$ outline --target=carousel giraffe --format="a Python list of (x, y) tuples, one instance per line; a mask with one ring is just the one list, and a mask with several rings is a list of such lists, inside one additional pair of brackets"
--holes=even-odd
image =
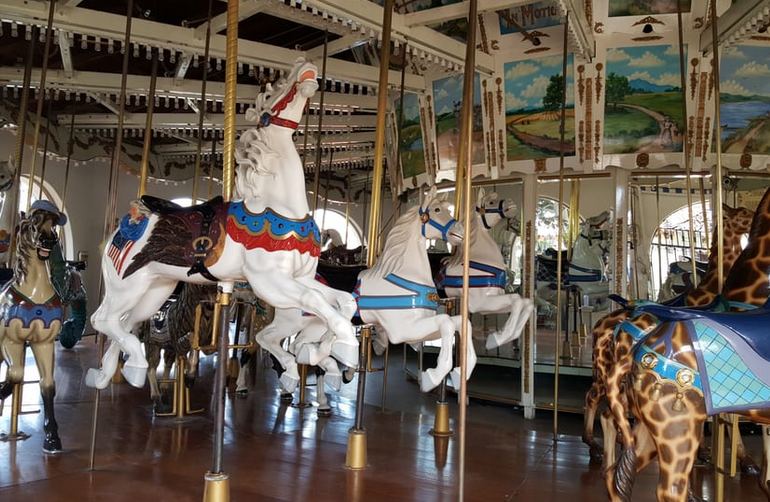
[[(616, 327), (633, 315), (633, 307), (627, 306), (610, 313), (598, 321), (593, 329), (593, 383), (586, 396), (583, 440), (589, 447), (592, 461), (600, 462), (602, 458), (602, 448), (605, 454), (605, 465), (609, 466), (613, 464), (616, 437), (615, 428), (608, 411), (600, 417), (602, 423), (604, 443), (603, 448), (594, 439), (593, 431), (596, 413), (601, 402), (606, 396), (608, 379), (614, 366), (615, 356), (613, 350), (613, 334)], [(741, 237), (749, 232), (754, 212), (742, 207), (734, 208), (723, 205), (723, 246), (724, 250), (723, 269), (725, 275), (741, 253)], [(680, 299), (687, 306), (707, 305), (713, 302), (721, 289), (718, 280), (717, 243), (716, 232), (714, 232), (710, 252), (707, 272), (700, 284)], [(641, 331), (649, 330), (655, 321), (649, 316), (644, 315), (633, 321)], [(742, 467), (744, 466), (744, 455), (741, 453)], [(749, 458), (745, 458), (746, 464), (751, 463)]]
[[(746, 325), (754, 320), (762, 323), (769, 316), (766, 303), (770, 292), (770, 188), (761, 200), (752, 223), (747, 247), (740, 253), (725, 280), (722, 296), (733, 309), (744, 310), (764, 306), (753, 313), (715, 313), (690, 309), (678, 310), (652, 305), (638, 307), (645, 315), (664, 320), (634, 345), (627, 340), (636, 336), (627, 331), (625, 323), (618, 331), (617, 340), (623, 343), (615, 366), (626, 369), (610, 385), (621, 386), (629, 373), (633, 373), (633, 385), (627, 386), (631, 409), (638, 420), (632, 430), (622, 406), (612, 411), (621, 434), (623, 450), (617, 464), (607, 472), (607, 487), (613, 500), (630, 500), (635, 475), (658, 456), (660, 472), (657, 494), (659, 501), (681, 502), (688, 499), (689, 478), (701, 438), (703, 425), (708, 415), (725, 411), (710, 394), (708, 403), (702, 389), (707, 377), (716, 386), (713, 376), (724, 376), (712, 369), (705, 373), (699, 360), (705, 360), (701, 350), (706, 350), (711, 343), (720, 343), (729, 349), (742, 343), (727, 340), (720, 329)], [(770, 424), (770, 410), (760, 403), (757, 410), (741, 409), (738, 413), (760, 423)], [(618, 401), (621, 396), (608, 388), (608, 399)], [(745, 358), (733, 350), (738, 364), (746, 366)], [(767, 495), (767, 482), (763, 479), (761, 484)], [(764, 385), (759, 377), (751, 380)], [(763, 471), (768, 471), (765, 459)], [(714, 342), (706, 341), (710, 335)], [(758, 354), (752, 356), (756, 362)]]

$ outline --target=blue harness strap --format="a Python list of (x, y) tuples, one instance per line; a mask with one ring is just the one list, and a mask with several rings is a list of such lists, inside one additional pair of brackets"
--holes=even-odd
[(440, 224), (431, 218), (428, 212), (420, 208), (419, 213), (422, 219), (422, 223), (421, 232), (423, 237), (426, 237), (426, 230), (425, 226), (429, 225), (435, 228), (440, 231), (443, 240), (448, 242), (448, 232), (457, 222), (454, 218), (450, 219), (444, 226)]
[(410, 292), (412, 294), (398, 295), (361, 295), (359, 291), (360, 289), (360, 279), (356, 287), (353, 294), (358, 306), (358, 310), (383, 310), (406, 309), (422, 309), (437, 310), (439, 297), (435, 286), (422, 284), (408, 280), (391, 273), (386, 276), (385, 280)]
[[(654, 372), (662, 379), (677, 382), (681, 385), (685, 383), (699, 390), (703, 389), (699, 372), (692, 369), (671, 359), (660, 355), (645, 345), (640, 345), (634, 356), (635, 361), (644, 368)], [(684, 375), (691, 375), (691, 381), (683, 380)]]
[(569, 273), (567, 279), (569, 283), (576, 282), (598, 282), (602, 281), (602, 274), (601, 270), (587, 268), (583, 267), (570, 263), (568, 268), (574, 269), (580, 272), (584, 272), (588, 275), (576, 275)]
[[(494, 266), (472, 261), (470, 261), (470, 269), (481, 271), (492, 275), (471, 275), (469, 278), (469, 287), (473, 288), (492, 287), (505, 288), (507, 279), (505, 270)], [(462, 288), (463, 284), (462, 275), (446, 275), (441, 282), (442, 287), (447, 288)]]

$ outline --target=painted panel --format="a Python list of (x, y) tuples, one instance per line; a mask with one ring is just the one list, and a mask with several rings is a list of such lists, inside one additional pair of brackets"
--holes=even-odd
[(546, 0), (524, 5), (516, 6), (502, 11), (498, 11), (500, 22), (500, 30), (502, 35), (520, 32), (522, 29), (527, 31), (561, 24), (561, 17), (560, 10), (556, 2)]
[(604, 154), (676, 152), (682, 150), (683, 108), (683, 98), (680, 86), (679, 51), (678, 46), (660, 45), (607, 49), (607, 60), (605, 107)]
[(735, 153), (770, 154), (770, 67), (766, 62), (770, 57), (770, 47), (752, 46), (739, 46), (726, 51), (721, 55), (720, 90), (720, 117), (722, 125), (722, 148), (724, 153)]
[[(413, 177), (426, 173), (424, 146), (424, 139), (421, 131), (419, 97), (415, 94), (405, 93), (403, 103), (403, 121), (401, 125), (399, 141), (399, 151), (401, 160), (402, 174), (403, 179), (408, 180)], [(398, 121), (401, 113), (401, 99), (396, 99), (396, 121)]]
[(523, 61), (509, 62), (504, 65), (505, 85), (505, 118), (507, 142), (507, 160), (511, 161), (552, 157), (558, 156), (562, 148), (567, 155), (575, 155), (574, 92), (572, 56), (568, 56), (567, 79), (567, 104), (565, 128), (565, 142), (560, 144), (560, 115), (563, 59), (561, 55)]
[[(677, 0), (609, 0), (609, 14), (611, 17), (620, 16), (630, 16), (647, 15), (666, 14), (677, 13)], [(682, 0), (682, 12), (690, 12), (690, 0)]]
[[(454, 75), (433, 82), (433, 99), (435, 108), (437, 145), (439, 165), (440, 170), (455, 169), (457, 165), (459, 142), (463, 79), (463, 75)], [(480, 80), (477, 73), (474, 78), (473, 107), (473, 133), (472, 160), (474, 165), (483, 163), (485, 159), (483, 131), (483, 118), (482, 114)]]

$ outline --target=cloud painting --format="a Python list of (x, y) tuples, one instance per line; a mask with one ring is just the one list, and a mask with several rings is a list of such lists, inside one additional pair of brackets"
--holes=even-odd
[(727, 50), (721, 55), (720, 88), (720, 117), (722, 125), (722, 148), (724, 153), (735, 153), (770, 154), (770, 78), (770, 66), (764, 62), (770, 60), (770, 47), (762, 46), (739, 46)]

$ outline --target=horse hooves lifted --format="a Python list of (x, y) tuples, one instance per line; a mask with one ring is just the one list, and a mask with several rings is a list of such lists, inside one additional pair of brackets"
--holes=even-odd
[(333, 414), (332, 413), (330, 406), (329, 408), (318, 408), (317, 412), (317, 416), (323, 418), (329, 417)]
[(602, 447), (592, 443), (589, 447), (589, 452), (590, 464), (595, 465), (602, 465), (604, 457)]
[(94, 368), (89, 368), (86, 374), (85, 381), (85, 385), (90, 388), (95, 388), (101, 390), (105, 389), (109, 385), (111, 381), (111, 375), (107, 375), (104, 371)]
[(122, 375), (128, 383), (134, 387), (140, 388), (144, 387), (146, 379), (147, 373), (147, 368), (145, 367), (130, 366), (129, 364), (124, 364), (121, 370)]
[(293, 393), (288, 393), (282, 392), (280, 396), (280, 401), (283, 403), (289, 403), (293, 402)]

